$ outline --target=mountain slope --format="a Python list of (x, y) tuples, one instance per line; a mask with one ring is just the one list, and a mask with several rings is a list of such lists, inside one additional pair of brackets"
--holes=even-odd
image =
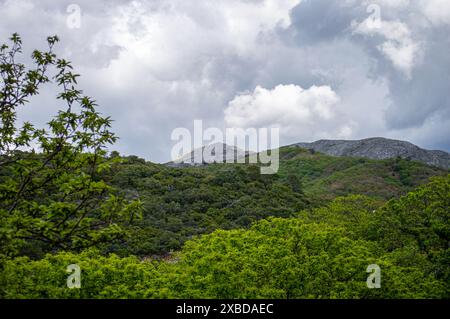
[(428, 182), (431, 176), (443, 175), (447, 174), (448, 170), (414, 161), (397, 158), (381, 160), (343, 156), (339, 157), (314, 152), (294, 146), (280, 148), (280, 168), (277, 175), (282, 179), (287, 181), (291, 176), (295, 176), (300, 180), (305, 193), (308, 198), (312, 199), (319, 205), (338, 196), (345, 196), (349, 194), (361, 194), (384, 200), (401, 196), (417, 186)]
[[(5, 259), (0, 276), (0, 296), (4, 298), (133, 298), (216, 298), (229, 299), (252, 298), (279, 298), (302, 299), (313, 298), (372, 299), (376, 298), (409, 299), (450, 298), (450, 270), (448, 266), (448, 245), (450, 229), (448, 221), (448, 211), (450, 207), (450, 176), (434, 178), (432, 182), (397, 200), (392, 200), (380, 207), (370, 198), (358, 195), (338, 198), (327, 205), (313, 210), (305, 210), (290, 218), (271, 218), (257, 222), (247, 229), (221, 230), (189, 240), (180, 251), (166, 256), (161, 261), (150, 258), (139, 259), (135, 257), (120, 258), (115, 255), (102, 256), (97, 250), (86, 250), (79, 254), (64, 252), (54, 255), (48, 254), (40, 260), (24, 258)], [(83, 282), (89, 283), (81, 289), (67, 289), (60, 284), (66, 282), (67, 276), (63, 269), (75, 261), (83, 268)], [(367, 289), (367, 268), (369, 264), (377, 264), (382, 270), (382, 289)]]
[(294, 146), (312, 150), (333, 156), (341, 156), (358, 157), (374, 159), (386, 159), (399, 157), (406, 159), (418, 161), (430, 165), (440, 167), (446, 169), (450, 168), (450, 154), (443, 151), (436, 151), (426, 150), (408, 142), (377, 137), (360, 140), (321, 140), (311, 143), (299, 143), (292, 145)]
[(143, 218), (132, 230), (132, 234), (128, 240), (112, 244), (107, 250), (126, 255), (131, 253), (139, 256), (164, 255), (170, 251), (179, 249), (184, 242), (193, 236), (214, 231), (219, 228), (223, 229), (244, 228), (256, 221), (270, 216), (281, 217), (289, 217), (306, 208), (321, 206), (338, 196), (353, 194), (368, 195), (379, 203), (405, 194), (417, 186), (428, 182), (429, 177), (448, 174), (446, 170), (416, 162), (401, 159), (375, 160), (347, 157), (335, 157), (313, 152), (297, 147), (282, 147), (280, 151), (280, 169), (276, 175), (261, 175), (258, 165), (218, 163), (178, 168), (150, 163), (133, 156), (125, 158), (104, 178), (131, 198), (139, 197), (143, 204)]

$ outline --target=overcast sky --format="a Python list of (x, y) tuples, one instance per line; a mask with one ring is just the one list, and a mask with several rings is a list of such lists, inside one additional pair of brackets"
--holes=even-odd
[[(56, 52), (72, 61), (77, 72), (81, 74), (80, 87), (99, 102), (99, 111), (114, 118), (114, 130), (121, 139), (113, 148), (124, 154), (134, 154), (156, 162), (168, 162), (174, 142), (170, 139), (172, 130), (178, 127), (192, 128), (194, 119), (202, 119), (206, 127), (281, 127), (281, 144), (311, 141), (324, 138), (356, 139), (377, 136), (407, 140), (425, 148), (450, 151), (450, 0), (234, 0), (66, 1), (0, 0), (0, 43), (4, 43), (10, 34), (17, 31), (23, 38), (25, 52), (29, 55), (34, 48), (45, 49), (45, 36), (57, 34), (61, 39)], [(55, 87), (46, 87), (21, 114), (21, 118), (44, 123), (58, 110)], [(76, 28), (76, 14), (72, 8), (81, 8), (80, 28)]]

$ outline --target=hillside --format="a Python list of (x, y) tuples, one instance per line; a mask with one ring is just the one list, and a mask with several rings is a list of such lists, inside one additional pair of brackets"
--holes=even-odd
[(376, 137), (360, 140), (321, 140), (311, 143), (299, 143), (292, 145), (299, 147), (312, 150), (334, 156), (342, 156), (357, 157), (373, 159), (387, 159), (399, 157), (406, 159), (417, 161), (446, 169), (450, 168), (450, 154), (444, 151), (428, 150), (423, 149), (409, 142)]
[[(272, 218), (258, 222), (248, 229), (222, 230), (188, 241), (181, 251), (159, 261), (146, 259), (140, 260), (133, 256), (122, 259), (115, 255), (103, 256), (95, 248), (79, 254), (63, 252), (37, 260), (31, 260), (25, 257), (6, 260), (0, 278), (0, 296), (7, 298), (235, 298), (279, 298), (283, 299), (302, 298), (364, 299), (371, 298), (449, 298), (449, 274), (448, 263), (450, 176), (434, 178), (432, 182), (399, 199), (393, 200), (379, 207), (372, 199), (362, 196), (352, 196), (336, 199), (328, 205), (316, 209), (303, 211), (293, 218)], [(66, 266), (74, 262), (83, 268), (83, 289), (67, 289), (59, 283), (67, 281)], [(366, 269), (369, 264), (378, 264), (382, 272), (381, 289), (367, 289), (366, 282), (367, 276)]]
[(405, 159), (397, 158), (378, 160), (345, 156), (339, 157), (326, 155), (297, 147), (282, 147), (280, 151), (280, 168), (278, 174), (282, 179), (287, 179), (289, 175), (297, 176), (302, 182), (305, 193), (310, 197), (319, 201), (330, 200), (337, 196), (344, 196), (350, 194), (362, 194), (385, 200), (400, 196), (411, 190), (416, 186), (427, 182), (430, 176), (446, 174), (448, 170)]
[(123, 162), (115, 167), (105, 179), (131, 198), (139, 197), (143, 204), (143, 219), (132, 228), (132, 234), (128, 240), (117, 242), (104, 249), (126, 255), (130, 253), (143, 256), (154, 255), (163, 255), (173, 250), (179, 249), (184, 242), (195, 235), (212, 232), (216, 229), (230, 229), (250, 226), (253, 222), (270, 216), (281, 217), (290, 217), (302, 209), (322, 206), (337, 197), (352, 194), (360, 194), (370, 196), (380, 203), (386, 200), (404, 195), (419, 185), (427, 183), (430, 177), (448, 174), (446, 170), (403, 159), (374, 160), (346, 157), (335, 157), (309, 151), (296, 147), (282, 147), (280, 151), (280, 168), (277, 175), (260, 175), (258, 166), (245, 164), (213, 164), (196, 167), (175, 168), (151, 163), (136, 157), (123, 158)]

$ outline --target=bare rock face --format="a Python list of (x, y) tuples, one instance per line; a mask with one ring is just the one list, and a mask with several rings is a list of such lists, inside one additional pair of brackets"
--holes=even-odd
[(450, 169), (450, 154), (444, 151), (428, 150), (423, 149), (409, 142), (376, 137), (360, 140), (321, 140), (311, 143), (300, 143), (292, 145), (299, 147), (312, 150), (333, 156), (340, 156), (359, 157), (373, 159), (386, 159), (399, 157), (416, 161), (422, 162), (429, 165), (440, 167), (446, 169)]
[(165, 164), (170, 167), (179, 167), (200, 166), (208, 164), (217, 163), (231, 163), (236, 162), (240, 159), (245, 157), (250, 154), (252, 154), (252, 152), (245, 151), (237, 147), (233, 147), (222, 143), (217, 143), (208, 145), (184, 155), (180, 158), (174, 161)]

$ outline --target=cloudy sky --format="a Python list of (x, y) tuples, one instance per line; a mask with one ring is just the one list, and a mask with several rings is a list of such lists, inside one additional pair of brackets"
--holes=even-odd
[[(171, 133), (177, 127), (192, 128), (194, 119), (202, 119), (205, 127), (281, 127), (281, 144), (328, 138), (356, 139), (377, 136), (408, 140), (424, 148), (450, 150), (450, 0), (189, 0), (105, 1), (0, 0), (0, 42), (4, 43), (10, 34), (17, 31), (22, 37), (27, 55), (35, 48), (45, 49), (45, 36), (57, 34), (61, 39), (56, 52), (72, 61), (77, 72), (81, 74), (80, 87), (99, 102), (101, 112), (113, 116), (115, 131), (121, 139), (114, 147), (123, 154), (134, 154), (156, 162), (169, 161), (172, 146)], [(55, 87), (45, 87), (40, 95), (19, 115), (43, 124), (58, 110)], [(78, 8), (81, 12), (78, 25)]]

